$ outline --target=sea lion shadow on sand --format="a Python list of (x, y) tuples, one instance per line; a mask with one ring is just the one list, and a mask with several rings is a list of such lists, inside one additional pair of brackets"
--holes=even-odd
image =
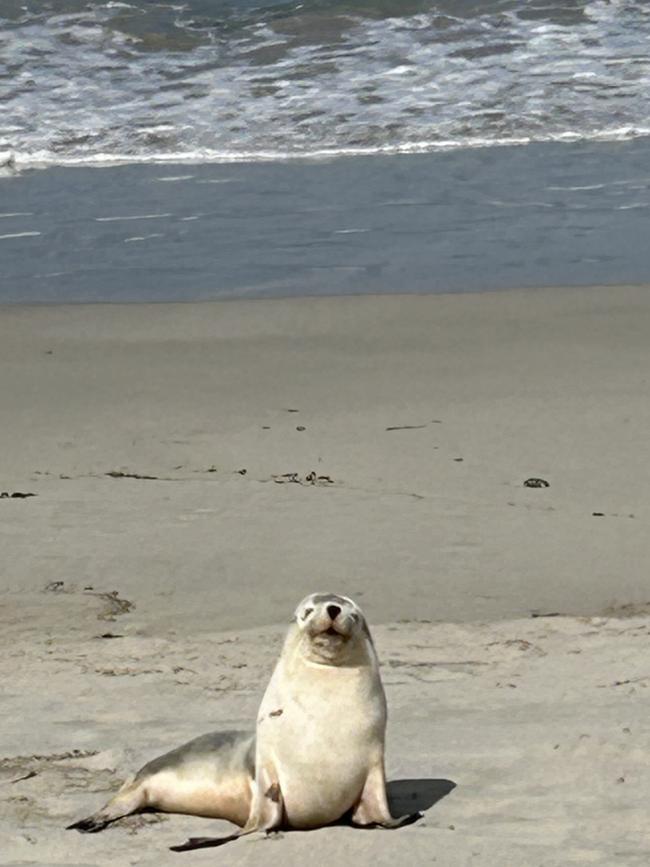
[(387, 782), (387, 796), (392, 815), (399, 815), (417, 812), (423, 812), (429, 809), (445, 797), (456, 787), (456, 783), (447, 779), (421, 778), (423, 779), (402, 779)]
[[(448, 779), (421, 778), (417, 779), (400, 779), (387, 782), (386, 791), (389, 809), (393, 815), (405, 815), (409, 818), (404, 822), (403, 826), (414, 823), (428, 810), (445, 797), (456, 787), (456, 783)], [(352, 819), (352, 811), (349, 811), (331, 825), (373, 829), (376, 825), (361, 826), (354, 823)]]

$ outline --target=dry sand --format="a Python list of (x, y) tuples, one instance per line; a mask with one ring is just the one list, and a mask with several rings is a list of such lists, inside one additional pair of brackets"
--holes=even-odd
[[(34, 493), (35, 498), (0, 498), (0, 620), (2, 707), (0, 722), (0, 863), (90, 865), (213, 863), (241, 864), (327, 862), (561, 867), (575, 863), (630, 867), (648, 863), (650, 612), (647, 567), (650, 551), (650, 290), (640, 286), (450, 296), (314, 299), (185, 305), (3, 308), (0, 313), (0, 491)], [(363, 604), (376, 634), (391, 712), (388, 764), (395, 797), (427, 808), (423, 822), (396, 832), (363, 832), (340, 828), (237, 843), (224, 850), (173, 855), (165, 848), (195, 832), (210, 833), (218, 823), (188, 817), (139, 816), (94, 837), (62, 831), (63, 825), (100, 805), (126, 772), (185, 739), (216, 728), (250, 726), (288, 616), (300, 596), (318, 588), (347, 593)], [(522, 487), (529, 476), (546, 479), (548, 488)], [(111, 472), (156, 478), (110, 477)]]

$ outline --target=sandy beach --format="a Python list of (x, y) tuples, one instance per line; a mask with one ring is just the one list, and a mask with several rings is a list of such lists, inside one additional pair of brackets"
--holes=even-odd
[[(497, 292), (480, 295), (358, 297), (148, 305), (8, 306), (0, 308), (0, 493), (0, 665), (3, 683), (0, 768), (0, 862), (8, 865), (267, 864), (270, 855), (295, 866), (317, 858), (350, 863), (559, 867), (576, 864), (636, 866), (648, 864), (647, 807), (650, 791), (648, 696), (650, 462), (649, 287), (620, 286)], [(322, 589), (349, 594), (363, 606), (375, 634), (389, 703), (388, 769), (393, 801), (425, 809), (422, 822), (395, 832), (362, 832), (342, 827), (239, 842), (222, 851), (173, 854), (166, 848), (193, 833), (211, 833), (220, 823), (188, 817), (148, 815), (121, 821), (101, 835), (82, 836), (62, 828), (101, 804), (129, 771), (184, 740), (213, 729), (251, 726), (291, 611), (303, 594)], [(524, 487), (529, 478), (543, 479), (548, 487)]]

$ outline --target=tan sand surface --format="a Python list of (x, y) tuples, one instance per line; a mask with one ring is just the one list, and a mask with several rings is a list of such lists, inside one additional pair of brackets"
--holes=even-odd
[[(0, 498), (0, 864), (123, 864), (315, 862), (559, 867), (571, 864), (639, 866), (648, 864), (650, 616), (650, 290), (643, 286), (453, 296), (316, 299), (149, 306), (7, 307), (0, 309), (0, 491), (34, 493), (35, 498)], [(192, 833), (211, 833), (218, 823), (184, 817), (139, 816), (94, 837), (61, 830), (65, 824), (97, 807), (129, 771), (180, 742), (210, 729), (250, 726), (290, 611), (302, 595), (323, 588), (349, 594), (364, 606), (377, 638), (391, 714), (388, 762), (394, 797), (427, 808), (423, 822), (396, 832), (364, 832), (343, 828), (239, 842), (223, 850), (174, 855), (165, 848)], [(523, 487), (529, 476), (546, 479), (548, 488)]]

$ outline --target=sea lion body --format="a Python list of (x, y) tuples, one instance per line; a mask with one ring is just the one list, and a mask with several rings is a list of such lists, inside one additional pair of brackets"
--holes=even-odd
[(281, 655), (262, 702), (258, 716), (256, 765), (265, 768), (279, 785), (283, 800), (286, 825), (298, 829), (316, 828), (334, 822), (355, 806), (360, 799), (370, 767), (383, 763), (386, 704), (375, 653), (369, 636), (360, 632), (360, 645), (337, 649), (335, 665), (330, 659), (326, 663), (316, 654), (307, 654), (299, 625), (295, 623), (290, 629)]
[(395, 828), (419, 818), (419, 813), (393, 819), (387, 801), (384, 762), (384, 747), (387, 712), (376, 653), (363, 613), (351, 599), (331, 594), (311, 594), (299, 604), (259, 710), (256, 733), (255, 783), (250, 815), (242, 831), (227, 836), (192, 838), (173, 850), (180, 851), (218, 846), (256, 831), (268, 832), (284, 827), (307, 830), (333, 823), (350, 811), (352, 825)]
[(297, 607), (282, 650), (259, 709), (255, 734), (237, 731), (204, 735), (145, 765), (102, 810), (69, 827), (88, 832), (101, 830), (115, 819), (146, 808), (228, 819), (242, 828), (238, 832), (219, 838), (192, 838), (174, 851), (220, 846), (243, 835), (282, 828), (309, 829), (331, 824), (349, 813), (353, 825), (393, 828), (419, 818), (419, 814), (393, 819), (388, 806), (384, 765), (384, 748), (387, 712), (376, 653), (364, 615), (352, 599), (332, 594), (310, 594)]

